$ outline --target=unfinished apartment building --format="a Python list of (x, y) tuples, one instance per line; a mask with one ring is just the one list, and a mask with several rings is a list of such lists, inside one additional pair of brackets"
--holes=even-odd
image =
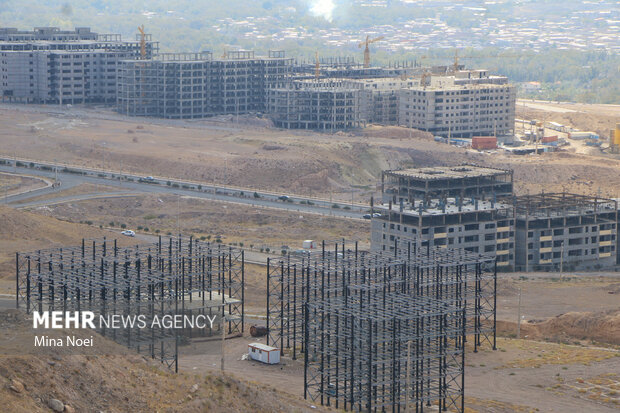
[(314, 80), (310, 81), (293, 81), (286, 87), (271, 89), (269, 93), (268, 111), (275, 126), (288, 129), (308, 129), (324, 131), (333, 131), (353, 128), (361, 126), (360, 112), (361, 100), (361, 93), (360, 86), (352, 82), (344, 80)]
[(371, 123), (385, 125), (398, 125), (399, 121), (399, 106), (400, 90), (415, 86), (420, 83), (418, 79), (379, 78), (375, 79), (365, 79), (353, 80), (352, 82), (360, 87), (361, 91), (361, 97), (360, 116), (364, 123)]
[(117, 107), (118, 112), (132, 116), (148, 116), (178, 119), (202, 118), (211, 116), (229, 114), (236, 115), (250, 113), (260, 113), (266, 111), (268, 90), (286, 85), (289, 81), (291, 71), (292, 59), (286, 58), (283, 51), (270, 51), (267, 57), (256, 57), (252, 51), (229, 51), (225, 58), (215, 59), (210, 52), (194, 53), (177, 53), (161, 54), (149, 60), (126, 60), (119, 63)]
[(514, 219), (511, 205), (490, 200), (483, 201), (476, 199), (448, 198), (425, 201), (402, 202), (397, 205), (390, 203), (372, 207), (374, 212), (381, 215), (372, 219), (371, 228), (371, 245), (373, 251), (393, 251), (401, 241), (412, 241), (420, 248), (460, 248), (471, 252), (496, 255), (498, 269), (513, 269), (515, 264), (514, 243)]
[(471, 252), (497, 255), (498, 268), (506, 270), (515, 268), (514, 242), (515, 220), (512, 205), (497, 201), (498, 196), (512, 195), (513, 181), (513, 171), (470, 165), (450, 167), (415, 168), (397, 171), (384, 171), (382, 175), (382, 205), (373, 205), (373, 212), (381, 214), (372, 219), (371, 247), (375, 251), (393, 251), (399, 242), (405, 240), (415, 242), (420, 248), (461, 248)]
[(381, 181), (383, 203), (391, 202), (395, 204), (403, 200), (410, 203), (417, 199), (426, 200), (451, 197), (474, 198), (482, 200), (513, 195), (513, 171), (509, 170), (464, 164), (459, 166), (444, 166), (383, 171)]
[(143, 52), (147, 58), (158, 52), (158, 42), (153, 42), (149, 34), (145, 34), (143, 49), (140, 41), (126, 42), (117, 34), (100, 34), (91, 32), (89, 28), (77, 28), (73, 31), (62, 31), (55, 27), (36, 28), (32, 31), (21, 31), (11, 28), (0, 28), (0, 95), (3, 101), (30, 103), (42, 103), (69, 104), (91, 102), (114, 102), (116, 98), (117, 63), (123, 59), (139, 58)]
[(518, 197), (515, 204), (516, 230), (516, 269), (522, 271), (532, 271), (590, 269), (610, 268), (617, 264), (617, 240), (618, 204), (617, 200), (565, 193), (551, 193)]
[(459, 71), (449, 76), (436, 76), (424, 77), (418, 86), (400, 90), (399, 122), (401, 126), (424, 130), (439, 136), (469, 138), (475, 136), (499, 136), (511, 134), (514, 128), (516, 93), (514, 85), (509, 84), (507, 78), (502, 76), (491, 76), (484, 70)]

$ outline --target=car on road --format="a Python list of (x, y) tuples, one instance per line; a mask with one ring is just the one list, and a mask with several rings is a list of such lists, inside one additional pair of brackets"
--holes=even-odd
[(381, 217), (381, 214), (379, 213), (373, 213), (372, 216), (374, 218)]
[(286, 195), (281, 195), (283, 196), (279, 196), (278, 199), (282, 201), (287, 201), (291, 198), (290, 197)]
[(121, 232), (121, 234), (126, 236), (133, 237), (135, 236), (135, 232), (132, 230), (125, 230)]
[(363, 219), (371, 219), (372, 217), (372, 215), (370, 214), (364, 214), (363, 217)]

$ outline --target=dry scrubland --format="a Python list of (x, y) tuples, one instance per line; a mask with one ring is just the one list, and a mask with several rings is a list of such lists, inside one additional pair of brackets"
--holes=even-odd
[[(259, 124), (205, 121), (190, 121), (186, 122), (128, 118), (110, 112), (72, 109), (59, 113), (47, 112), (55, 109), (32, 106), (15, 108), (0, 105), (0, 123), (6, 126), (0, 132), (0, 146), (5, 154), (50, 160), (61, 159), (65, 162), (91, 166), (101, 166), (105, 160), (106, 167), (115, 170), (131, 170), (140, 174), (171, 176), (242, 186), (329, 197), (330, 193), (342, 199), (350, 199), (352, 184), (357, 200), (368, 202), (371, 193), (375, 190), (381, 170), (409, 166), (423, 166), (472, 162), (514, 169), (518, 193), (560, 190), (564, 187), (577, 192), (595, 193), (600, 188), (602, 193), (616, 196), (620, 185), (620, 161), (604, 156), (589, 156), (567, 153), (547, 154), (536, 157), (511, 156), (500, 154), (481, 154), (433, 142), (431, 134), (410, 131), (402, 128), (373, 126), (352, 133), (320, 134), (312, 132), (274, 130)], [(605, 127), (612, 125), (617, 116), (568, 113), (572, 116), (600, 117)], [(552, 112), (548, 120), (560, 120)]]
[[(122, 118), (110, 113), (73, 109), (64, 115), (40, 113), (46, 109), (31, 107), (12, 109), (0, 106), (0, 146), (20, 156), (96, 166), (104, 160), (111, 169), (130, 169), (145, 175), (165, 175), (312, 195), (335, 196), (350, 200), (352, 184), (358, 200), (368, 200), (382, 169), (468, 162), (514, 169), (518, 193), (567, 189), (583, 193), (616, 195), (620, 187), (620, 161), (601, 155), (592, 156), (563, 153), (523, 157), (476, 153), (433, 142), (431, 136), (398, 128), (373, 127), (351, 134), (326, 135), (304, 132), (270, 130), (260, 123), (179, 122)], [(498, 287), (499, 351), (467, 352), (467, 412), (616, 412), (620, 402), (619, 375), (620, 311), (617, 299), (620, 289), (617, 276), (568, 275), (563, 280), (543, 274), (501, 275)], [(254, 383), (216, 375), (218, 343), (198, 343), (180, 360), (184, 373), (177, 376), (161, 371), (158, 366), (135, 356), (63, 356), (58, 360), (39, 357), (0, 358), (0, 395), (12, 411), (46, 411), (49, 398), (56, 398), (80, 410), (92, 408), (108, 411), (292, 411), (310, 407), (296, 396), (302, 395), (300, 366), (287, 360), (280, 370), (238, 360), (250, 338), (230, 340), (229, 371), (251, 381), (268, 382), (289, 394), (267, 390)], [(213, 238), (219, 235), (227, 242), (279, 249), (283, 244), (297, 249), (302, 239), (348, 238), (368, 242), (369, 222), (350, 220), (181, 197), (133, 194), (127, 197), (66, 202), (27, 212), (0, 207), (0, 286), (5, 293), (14, 287), (14, 252), (60, 245), (77, 245), (82, 237), (118, 237), (121, 224), (146, 234), (180, 232)], [(257, 315), (265, 311), (265, 267), (246, 265), (246, 311)], [(526, 108), (530, 112), (517, 115), (567, 123), (561, 116), (573, 116), (570, 120), (583, 130), (593, 113), (553, 112), (545, 119), (536, 108)], [(81, 185), (55, 194), (59, 196), (117, 191), (116, 187)], [(518, 289), (522, 289), (522, 340), (515, 339)], [(13, 177), (5, 181), (16, 192), (29, 183)], [(615, 115), (601, 112), (597, 120), (604, 129)], [(9, 389), (13, 379), (25, 386), (19, 393)], [(140, 241), (121, 237), (122, 246)], [(199, 352), (202, 345), (211, 348), (208, 353)], [(92, 390), (102, 388), (108, 396)]]
[(243, 243), (245, 247), (266, 248), (279, 252), (284, 245), (294, 249), (301, 248), (301, 242), (305, 239), (329, 240), (345, 238), (349, 240), (357, 239), (367, 246), (369, 242), (370, 222), (365, 220), (349, 220), (315, 214), (255, 207), (243, 204), (237, 204), (207, 200), (189, 197), (180, 197), (165, 195), (138, 195), (116, 198), (84, 200), (84, 201), (64, 203), (36, 209), (36, 213), (77, 223), (89, 221), (95, 226), (113, 227), (120, 231), (122, 224), (131, 229), (138, 229), (145, 233), (166, 235), (180, 233), (215, 240), (218, 236), (226, 243)]
[[(19, 413), (49, 412), (52, 398), (68, 406), (64, 412), (104, 411), (109, 412), (197, 412), (212, 411), (233, 413), (255, 411), (270, 412), (311, 411), (310, 405), (302, 400), (267, 385), (239, 379), (229, 374), (224, 376), (216, 372), (207, 374), (196, 374), (189, 372), (174, 373), (162, 370), (160, 363), (135, 355), (128, 355), (125, 348), (97, 335), (96, 342), (102, 342), (108, 353), (117, 355), (96, 356), (63, 354), (45, 355), (0, 356), (0, 396), (3, 411)], [(22, 314), (12, 310), (0, 311), (0, 327), (11, 330), (14, 338), (30, 348), (32, 337), (27, 321)]]

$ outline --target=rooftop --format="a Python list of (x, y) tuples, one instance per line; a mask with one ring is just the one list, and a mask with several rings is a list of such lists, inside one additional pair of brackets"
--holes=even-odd
[(472, 165), (461, 165), (459, 166), (444, 166), (420, 168), (412, 168), (394, 171), (390, 170), (384, 172), (385, 174), (400, 177), (407, 177), (428, 180), (451, 179), (460, 179), (476, 177), (494, 176), (499, 175), (511, 174), (511, 171), (497, 168), (483, 167)]
[[(452, 214), (468, 212), (498, 211), (500, 210), (507, 211), (511, 210), (512, 206), (506, 203), (495, 202), (490, 200), (486, 201), (478, 200), (474, 200), (467, 198), (461, 202), (461, 206), (459, 207), (457, 199), (453, 198), (448, 198), (445, 202), (438, 199), (433, 199), (424, 207), (423, 201), (416, 201), (412, 204), (407, 202), (403, 204), (403, 214), (409, 215), (426, 216)], [(389, 204), (381, 204), (375, 206), (376, 209), (386, 211), (389, 209)], [(392, 211), (396, 212), (400, 212), (400, 206), (396, 204), (392, 206)]]

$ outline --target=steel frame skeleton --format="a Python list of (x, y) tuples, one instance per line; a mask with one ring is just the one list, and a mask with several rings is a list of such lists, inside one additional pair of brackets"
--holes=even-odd
[[(399, 291), (398, 302), (411, 300), (403, 306), (432, 306), (431, 302), (446, 309), (446, 317), (454, 310), (462, 312), (464, 334), (473, 336), (474, 352), (485, 342), (496, 348), (495, 328), (496, 324), (496, 267), (494, 258), (459, 250), (436, 248), (416, 249), (416, 245), (405, 241), (395, 244), (394, 253), (373, 253), (358, 250), (356, 243), (354, 249), (347, 249), (343, 241), (327, 248), (325, 242), (320, 250), (301, 254), (290, 254), (281, 258), (268, 260), (267, 269), (267, 310), (268, 344), (290, 352), (294, 360), (303, 353), (306, 370), (305, 395), (311, 397), (317, 393), (317, 379), (323, 380), (318, 392), (322, 403), (331, 397), (334, 389), (325, 387), (325, 380), (329, 375), (324, 363), (317, 370), (314, 361), (305, 358), (318, 348), (327, 360), (344, 358), (339, 352), (352, 348), (354, 337), (346, 338), (336, 348), (323, 341), (334, 335), (358, 334), (359, 329), (339, 326), (336, 333), (329, 331), (320, 314), (349, 314), (347, 295), (352, 288), (380, 288), (375, 286), (398, 284)], [(369, 406), (384, 408), (389, 404), (394, 408), (409, 400), (396, 398), (388, 404), (378, 392), (378, 396), (362, 402), (359, 397), (338, 395), (348, 409), (365, 409)], [(440, 401), (442, 406), (453, 405), (462, 410), (459, 404), (444, 385), (434, 397), (429, 394), (411, 401), (420, 405), (421, 401)], [(372, 330), (370, 316), (361, 310), (355, 317), (355, 323), (367, 323), (365, 328)], [(420, 318), (409, 322), (425, 326), (421, 334), (430, 334), (435, 325)], [(426, 371), (425, 375), (439, 374), (446, 383), (455, 383), (455, 376), (446, 377), (447, 371), (435, 372)], [(401, 345), (410, 330), (403, 329), (404, 338), (397, 336), (398, 354), (402, 353)], [(448, 341), (464, 343), (465, 337), (450, 336)], [(384, 305), (394, 305), (381, 295)], [(421, 355), (417, 347), (414, 357)], [(316, 329), (309, 332), (310, 324)], [(402, 390), (402, 382), (397, 389)], [(314, 311), (309, 315), (308, 308)]]
[[(29, 314), (33, 311), (93, 311), (97, 317), (119, 314), (125, 317), (143, 315), (149, 327), (154, 319), (169, 315), (195, 315), (200, 314), (220, 317), (226, 320), (228, 334), (244, 332), (244, 251), (232, 247), (180, 237), (160, 238), (157, 243), (124, 248), (118, 247), (116, 240), (83, 240), (80, 247), (47, 249), (25, 254), (16, 253), (16, 306), (25, 310)], [(158, 359), (168, 367), (178, 370), (178, 349), (180, 337), (215, 332), (188, 328), (179, 330), (159, 325), (153, 328), (141, 329), (137, 325), (115, 329), (97, 328), (98, 332), (128, 347)]]
[(305, 318), (307, 327), (305, 333), (307, 348), (304, 365), (305, 397), (334, 407), (362, 411), (398, 411), (402, 408), (415, 406), (417, 412), (432, 404), (437, 404), (440, 411), (450, 408), (463, 411), (464, 395), (463, 383), (465, 323), (463, 310), (441, 301), (425, 297), (413, 297), (402, 282), (384, 284), (347, 286), (342, 296), (332, 300), (306, 304)]

